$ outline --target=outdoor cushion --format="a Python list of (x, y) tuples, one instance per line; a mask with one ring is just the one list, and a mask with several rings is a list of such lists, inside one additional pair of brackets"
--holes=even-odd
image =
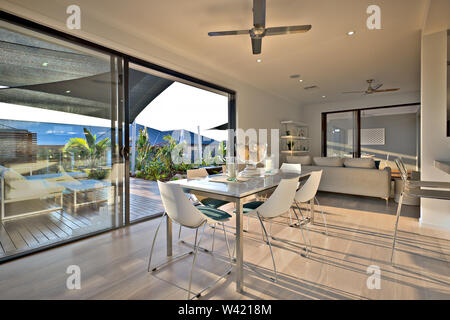
[(205, 206), (197, 206), (196, 208), (209, 218), (214, 220), (217, 221), (221, 221), (228, 220), (230, 217), (231, 219), (231, 215), (226, 212), (222, 210), (209, 207)]
[(318, 166), (335, 167), (343, 167), (344, 162), (342, 158), (336, 157), (314, 157), (313, 159), (314, 165)]
[(65, 189), (61, 186), (55, 183), (44, 180), (37, 180), (29, 181), (25, 179), (23, 180), (17, 180), (13, 181), (8, 185), (10, 186), (9, 190), (6, 190), (6, 200), (23, 199), (33, 199), (46, 196), (50, 194), (61, 192)]
[(13, 181), (21, 181), (25, 180), (25, 178), (17, 172), (15, 170), (1, 166), (0, 167), (0, 177), (4, 177), (5, 189), (5, 193), (7, 193), (11, 190), (11, 186), (10, 186)]
[(14, 170), (10, 168), (5, 168), (7, 167), (0, 166), (0, 175), (3, 175), (6, 185), (7, 184), (12, 181), (22, 181), (26, 179), (20, 174)]
[(344, 160), (344, 165), (345, 167), (358, 168), (364, 168), (371, 169), (376, 168), (375, 161), (371, 158), (348, 158)]
[(210, 198), (206, 198), (201, 200), (200, 201), (202, 205), (216, 209), (228, 203), (227, 201), (216, 199)]

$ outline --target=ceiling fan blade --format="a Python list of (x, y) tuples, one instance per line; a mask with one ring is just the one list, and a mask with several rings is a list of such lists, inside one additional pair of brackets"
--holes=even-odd
[(237, 35), (247, 35), (249, 34), (249, 30), (236, 30), (232, 31), (226, 31), (208, 32), (209, 37), (210, 36), (220, 36)]
[(265, 28), (266, 8), (266, 0), (253, 0), (253, 23), (255, 28)]
[(259, 54), (261, 53), (262, 43), (262, 38), (251, 38), (252, 48), (253, 53), (254, 55)]
[(383, 86), (383, 84), (377, 84), (379, 85), (375, 85), (373, 88), (373, 90), (377, 90)]
[(399, 88), (391, 88), (391, 89), (375, 90), (373, 91), (378, 93), (383, 92), (388, 92), (397, 91), (401, 89)]
[(300, 25), (296, 26), (288, 26), (276, 27), (266, 28), (265, 36), (281, 35), (285, 34), (296, 33), (303, 33), (308, 31), (313, 27), (310, 25)]
[(342, 92), (342, 94), (349, 94), (360, 93), (364, 93), (367, 91), (349, 91), (347, 92)]

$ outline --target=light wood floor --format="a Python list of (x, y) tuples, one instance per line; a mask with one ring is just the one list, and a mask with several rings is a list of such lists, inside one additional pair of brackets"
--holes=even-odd
[[(285, 220), (279, 219), (272, 224), (272, 235), (290, 240), (292, 244), (279, 243), (273, 248), (279, 274), (279, 283), (274, 283), (249, 270), (245, 271), (245, 292), (239, 295), (235, 290), (235, 271), (206, 294), (202, 299), (450, 299), (450, 236), (449, 232), (419, 226), (417, 218), (405, 217), (400, 218), (399, 244), (395, 256), (396, 267), (392, 267), (389, 262), (395, 206), (392, 202), (387, 209), (383, 200), (328, 194), (320, 194), (319, 199), (327, 216), (329, 236), (325, 235), (320, 215), (316, 212), (316, 223), (310, 227), (313, 249), (313, 253), (307, 258), (300, 256), (303, 246), (298, 229), (286, 227)], [(146, 273), (146, 266), (152, 237), (158, 220), (156, 219), (49, 250), (0, 265), (0, 299), (18, 298), (23, 299), (186, 299), (186, 292), (176, 286), (187, 286), (192, 257), (185, 258), (154, 274)], [(193, 281), (193, 290), (198, 289), (224, 271), (228, 263), (223, 234), (216, 230), (216, 255), (200, 253)], [(250, 232), (245, 235), (244, 250), (245, 261), (264, 273), (271, 274), (272, 263), (267, 245), (262, 242), (259, 222), (252, 218), (250, 222)], [(70, 265), (78, 265), (81, 269), (81, 290), (66, 290), (66, 268)], [(381, 270), (381, 290), (368, 290), (366, 283), (368, 275), (366, 271), (369, 265), (377, 265)], [(155, 249), (155, 261), (165, 260), (164, 225)], [(174, 253), (188, 250), (186, 246), (175, 242), (178, 228), (174, 226)], [(210, 246), (212, 231), (208, 230), (202, 242), (203, 246)], [(417, 214), (418, 207), (405, 207), (408, 215)], [(192, 238), (193, 232), (183, 229), (182, 237)], [(233, 229), (227, 227), (232, 244), (234, 242)]]

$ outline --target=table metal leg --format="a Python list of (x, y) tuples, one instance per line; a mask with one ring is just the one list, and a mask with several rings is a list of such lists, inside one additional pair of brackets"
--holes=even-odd
[(168, 215), (166, 215), (166, 232), (167, 250), (167, 256), (172, 256), (172, 222)]
[(310, 219), (311, 223), (315, 224), (314, 223), (314, 217), (315, 207), (314, 198), (310, 200)]
[(236, 268), (237, 266), (236, 275), (236, 292), (243, 292), (244, 288), (243, 275), (244, 268), (243, 259), (243, 205), (239, 198), (238, 200), (235, 201), (236, 219)]

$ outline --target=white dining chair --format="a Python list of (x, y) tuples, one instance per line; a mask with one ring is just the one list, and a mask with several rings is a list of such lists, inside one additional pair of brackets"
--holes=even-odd
[[(269, 277), (272, 281), (276, 282), (278, 280), (276, 266), (272, 248), (271, 239), (276, 239), (269, 235), (264, 225), (263, 220), (271, 220), (285, 213), (290, 210), (293, 203), (299, 178), (295, 177), (296, 178), (283, 179), (269, 198), (265, 202), (255, 201), (251, 206), (255, 208), (251, 211), (247, 211), (247, 214), (256, 214), (260, 222), (263, 233), (270, 250), (274, 270), (275, 278)], [(301, 230), (303, 239), (306, 246), (306, 242), (301, 225), (299, 230)], [(256, 272), (260, 274), (256, 269), (249, 266), (251, 268)], [(300, 223), (299, 219), (296, 213), (294, 212), (299, 222)], [(247, 208), (251, 207), (247, 203)], [(261, 274), (262, 276), (266, 277), (266, 276)]]
[[(301, 174), (301, 164), (291, 163), (283, 163), (280, 168), (280, 171), (286, 173), (296, 173)], [(289, 212), (289, 225), (291, 226), (295, 226), (295, 223), (292, 223), (292, 215), (290, 210)], [(300, 181), (297, 186), (297, 189), (300, 185)]]
[[(191, 194), (190, 199), (195, 205), (201, 204), (201, 205), (210, 207), (216, 209), (224, 205), (230, 203), (223, 200), (210, 198), (208, 197), (204, 197), (195, 194)], [(199, 168), (197, 169), (191, 169), (187, 170), (187, 179), (192, 179), (205, 178), (209, 175), (205, 168)], [(214, 250), (215, 236), (215, 225), (213, 231), (213, 239), (212, 243), (211, 252), (215, 251)], [(178, 239), (181, 239), (181, 234), (182, 226), (179, 226)], [(205, 251), (210, 251), (204, 248), (200, 248)], [(184, 243), (189, 244), (183, 240), (180, 241)]]
[[(323, 212), (323, 210), (316, 196), (319, 187), (322, 174), (322, 170), (318, 171), (314, 171), (309, 175), (308, 179), (301, 187), (296, 193), (294, 201), (299, 212), (304, 222), (305, 219), (301, 209), (300, 208), (300, 203), (307, 203), (311, 201), (315, 201), (320, 208), (321, 215), (325, 226), (325, 234), (328, 235), (328, 230), (327, 225), (326, 218)], [(310, 245), (310, 250), (312, 253), (312, 248), (311, 239), (309, 233), (309, 229), (305, 223), (305, 228), (307, 232)], [(313, 218), (314, 212), (311, 212), (311, 218)]]
[[(158, 181), (158, 186), (165, 211), (156, 230), (153, 240), (149, 257), (148, 266), (148, 272), (154, 272), (176, 260), (194, 254), (191, 270), (188, 289), (181, 288), (188, 292), (187, 298), (190, 299), (191, 292), (192, 277), (199, 247), (204, 233), (204, 229), (207, 224), (210, 225), (221, 224), (223, 231), (230, 261), (230, 268), (213, 283), (199, 292), (194, 294), (193, 298), (200, 297), (203, 292), (211, 287), (231, 272), (232, 264), (232, 260), (226, 231), (224, 226), (224, 222), (228, 221), (231, 215), (224, 211), (205, 206), (194, 206), (185, 195), (182, 189), (179, 185)], [(194, 251), (187, 252), (172, 258), (167, 262), (165, 262), (155, 267), (151, 267), (151, 262), (155, 243), (159, 229), (166, 215), (173, 221), (183, 226), (191, 229), (195, 229)], [(198, 232), (201, 227), (202, 230), (199, 238)]]

